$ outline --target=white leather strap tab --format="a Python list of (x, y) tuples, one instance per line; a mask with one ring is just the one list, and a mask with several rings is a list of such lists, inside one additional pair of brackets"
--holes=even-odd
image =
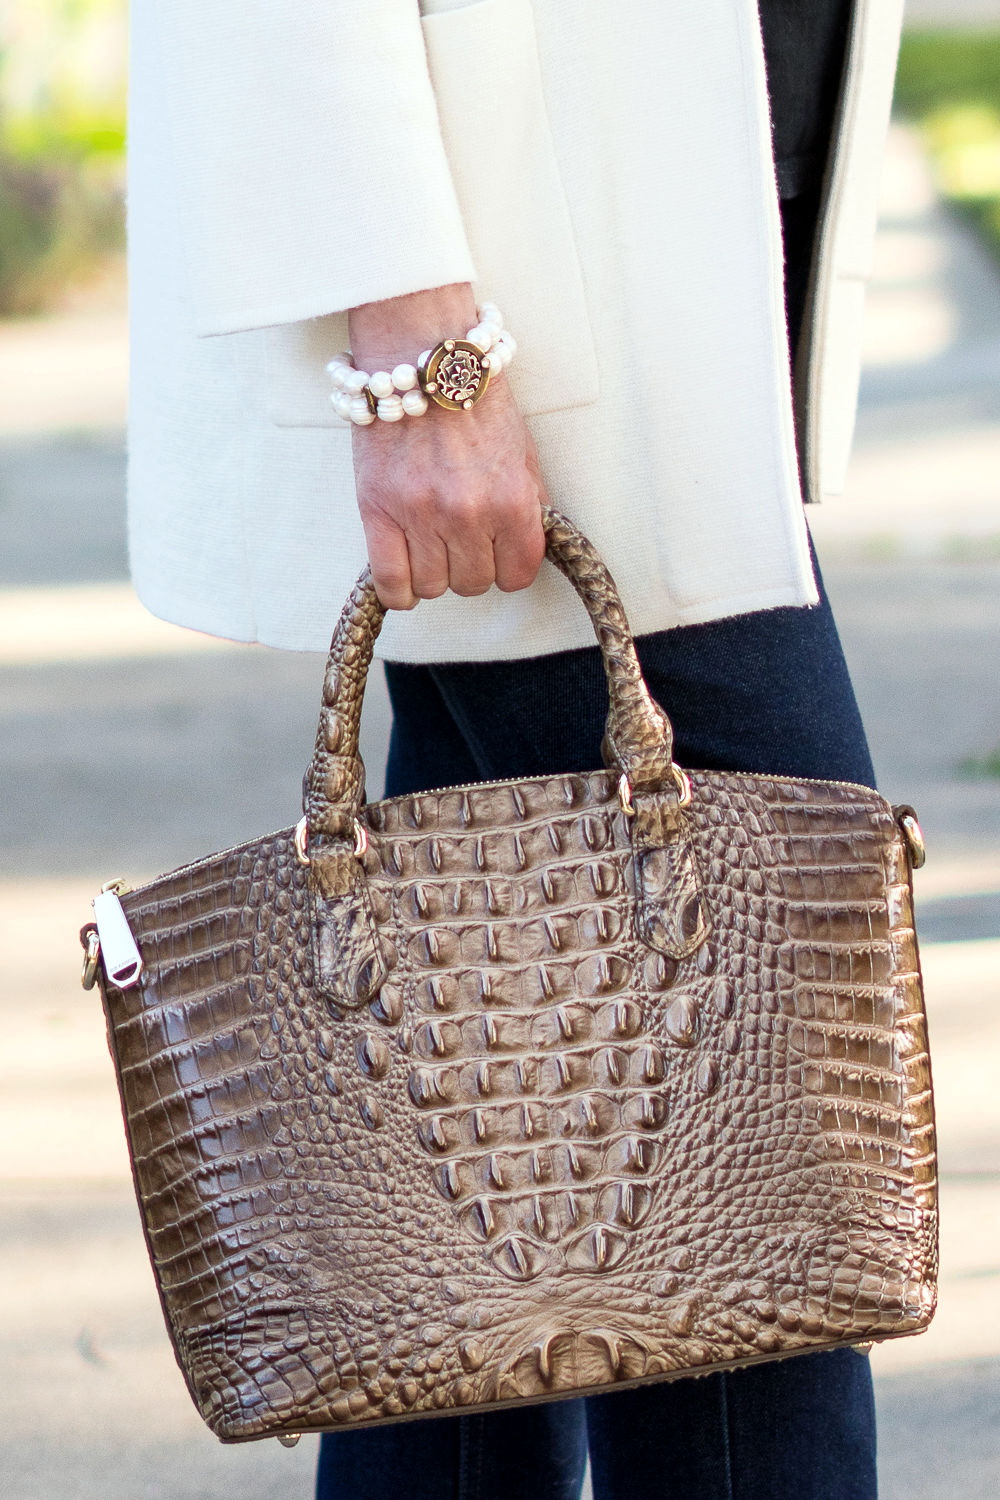
[(100, 944), (101, 958), (108, 981), (119, 989), (128, 989), (137, 983), (143, 968), (143, 962), (119, 898), (114, 890), (102, 891), (94, 898), (93, 905)]

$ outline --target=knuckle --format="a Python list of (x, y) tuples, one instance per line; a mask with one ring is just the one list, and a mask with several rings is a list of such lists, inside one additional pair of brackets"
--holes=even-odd
[(411, 582), (409, 570), (403, 566), (381, 563), (376, 560), (372, 564), (372, 576), (377, 588), (385, 589), (394, 593), (406, 592), (410, 590)]
[(527, 588), (533, 583), (538, 571), (534, 568), (521, 567), (507, 570), (502, 578), (497, 578), (497, 586), (503, 592), (513, 593)]
[(429, 600), (440, 598), (447, 590), (447, 582), (441, 581), (419, 583), (413, 587), (418, 598)]
[(423, 528), (436, 521), (439, 513), (438, 497), (435, 492), (427, 488), (417, 488), (406, 493), (403, 503), (407, 527)]
[(452, 532), (467, 535), (481, 531), (484, 527), (484, 504), (481, 496), (470, 489), (467, 485), (453, 483), (445, 488), (442, 497), (442, 511)]
[(415, 601), (414, 594), (408, 575), (396, 572), (378, 572), (372, 571), (373, 582), (379, 599), (387, 608), (398, 609), (410, 609)]
[(499, 495), (505, 519), (519, 529), (527, 530), (538, 525), (540, 512), (537, 489), (526, 474), (522, 475)]
[(452, 585), (453, 592), (462, 597), (475, 597), (486, 593), (491, 586), (493, 580), (486, 581), (480, 580), (463, 580)]
[(415, 607), (417, 600), (411, 591), (399, 592), (388, 590), (376, 584), (376, 592), (382, 605), (387, 609), (405, 611), (409, 611)]

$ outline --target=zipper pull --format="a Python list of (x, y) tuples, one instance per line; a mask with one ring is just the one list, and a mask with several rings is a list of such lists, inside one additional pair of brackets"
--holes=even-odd
[(113, 885), (103, 889), (93, 902), (101, 958), (108, 981), (123, 990), (133, 987), (138, 981), (143, 968), (143, 962), (120, 901), (118, 891)]

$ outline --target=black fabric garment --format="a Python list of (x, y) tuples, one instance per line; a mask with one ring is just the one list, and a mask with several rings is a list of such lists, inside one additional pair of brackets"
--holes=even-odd
[[(636, 639), (645, 682), (673, 720), (677, 763), (704, 769), (735, 769), (770, 774), (849, 781), (874, 786), (874, 772), (853, 688), (819, 567), (812, 554), (821, 601), (815, 608), (780, 607), (650, 634)], [(589, 770), (600, 763), (600, 746), (607, 706), (607, 688), (599, 650), (595, 645), (528, 659), (424, 665), (385, 663), (393, 714), (385, 794), (396, 795), (442, 785)]]
[(797, 369), (800, 337), (806, 310), (816, 234), (822, 201), (822, 183), (817, 181), (792, 198), (783, 198), (780, 203), (784, 256), (784, 294), (791, 363), (794, 377)]
[(811, 189), (818, 190), (823, 177), (838, 97), (854, 0), (759, 0), (772, 118), (774, 148), (780, 196), (791, 199)]

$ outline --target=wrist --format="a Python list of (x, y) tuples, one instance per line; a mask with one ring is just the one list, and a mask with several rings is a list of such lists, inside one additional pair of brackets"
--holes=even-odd
[(350, 310), (348, 322), (350, 343), (357, 364), (368, 370), (392, 367), (404, 359), (414, 363), (421, 352), (446, 337), (462, 337), (476, 322), (476, 306), (471, 284), (457, 283), (362, 305)]
[[(516, 342), (503, 325), (502, 313), (495, 303), (485, 301), (477, 306), (467, 283), (365, 305), (353, 310), (349, 324), (353, 348), (333, 357), (326, 366), (334, 387), (330, 398), (339, 417), (365, 427), (378, 418), (390, 423), (427, 413), (430, 402), (452, 411), (469, 410), (487, 394), (491, 373), (504, 371), (516, 352)], [(471, 299), (473, 326), (464, 334), (440, 334), (441, 320), (457, 317), (469, 320), (468, 304)], [(416, 356), (403, 340), (429, 343)], [(438, 324), (433, 337), (427, 330), (432, 321)]]

